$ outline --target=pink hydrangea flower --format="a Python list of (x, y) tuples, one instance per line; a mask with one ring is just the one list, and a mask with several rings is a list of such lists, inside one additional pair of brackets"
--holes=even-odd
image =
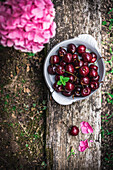
[(82, 121), (84, 122), (81, 122), (80, 126), (81, 124), (81, 129), (82, 133), (86, 134), (89, 133), (93, 133), (93, 129), (88, 122)]
[(88, 142), (87, 140), (83, 141), (80, 141), (79, 150), (81, 152), (85, 151), (88, 147), (89, 149)]
[(50, 38), (54, 37), (55, 35), (56, 31), (56, 25), (54, 21), (53, 20), (55, 16), (55, 10), (51, 1), (52, 0), (7, 0), (4, 2), (0, 2), (0, 43), (4, 46), (12, 47), (12, 45), (15, 49), (20, 50), (24, 52), (31, 52), (35, 53), (40, 51), (44, 48), (44, 44), (49, 42)]

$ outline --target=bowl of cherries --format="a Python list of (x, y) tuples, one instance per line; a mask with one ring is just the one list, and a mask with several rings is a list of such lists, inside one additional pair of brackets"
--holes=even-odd
[(44, 67), (44, 76), (48, 87), (49, 87), (50, 91), (52, 94), (52, 96), (56, 102), (62, 105), (68, 105), (79, 100), (82, 100), (92, 95), (100, 86), (103, 81), (105, 74), (105, 67), (104, 62), (101, 56), (101, 54), (97, 46), (97, 42), (96, 41), (91, 35), (87, 34), (82, 34), (75, 38), (63, 41), (53, 47), (47, 56), (45, 60)]

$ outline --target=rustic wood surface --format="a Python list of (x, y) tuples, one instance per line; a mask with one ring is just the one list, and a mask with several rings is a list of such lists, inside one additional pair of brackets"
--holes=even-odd
[[(46, 139), (47, 163), (47, 168), (55, 170), (80, 170), (85, 169), (90, 170), (94, 169), (95, 170), (100, 169), (101, 163), (101, 153), (100, 149), (101, 145), (101, 138), (100, 134), (101, 124), (101, 89), (100, 89), (89, 98), (85, 100), (77, 102), (71, 105), (67, 106), (62, 106), (58, 104), (54, 100), (50, 100), (50, 93), (48, 96), (48, 100), (47, 123)], [(87, 0), (57, 0), (54, 1), (56, 12), (56, 18), (57, 30), (55, 38), (52, 39), (48, 47), (48, 51), (55, 45), (63, 40), (78, 36), (79, 34), (86, 33), (90, 34), (95, 37), (98, 43), (99, 48), (101, 49), (101, 23), (100, 0), (91, 0), (93, 1)], [(80, 127), (80, 121), (88, 121), (92, 126), (94, 130), (94, 134), (82, 134), (81, 131), (77, 137), (70, 136), (68, 132), (68, 128), (61, 122), (64, 121), (68, 126), (75, 125)], [(92, 143), (90, 143), (90, 149), (86, 149), (83, 153), (78, 151), (79, 142), (86, 139), (95, 141)], [(68, 159), (66, 158), (69, 156), (71, 147), (73, 147), (74, 151), (76, 155), (72, 156)]]

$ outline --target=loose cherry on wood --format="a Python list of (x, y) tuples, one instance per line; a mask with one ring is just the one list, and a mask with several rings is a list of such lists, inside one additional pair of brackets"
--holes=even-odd
[(79, 128), (76, 126), (72, 126), (69, 132), (69, 134), (73, 136), (77, 136), (79, 132)]

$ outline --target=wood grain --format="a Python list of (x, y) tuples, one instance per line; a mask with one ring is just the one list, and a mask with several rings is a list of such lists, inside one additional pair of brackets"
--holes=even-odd
[[(48, 109), (46, 117), (47, 121), (46, 137), (47, 165), (47, 169), (60, 170), (76, 170), (93, 169), (95, 170), (100, 169), (101, 163), (101, 150), (100, 152), (101, 144), (101, 138), (100, 134), (101, 124), (101, 89), (99, 89), (94, 95), (89, 98), (85, 100), (80, 101), (68, 106), (62, 106), (58, 104), (53, 100), (50, 100), (50, 93), (48, 96)], [(71, 38), (80, 35), (78, 34), (86, 33), (90, 34), (95, 37), (98, 43), (99, 48), (101, 49), (101, 25), (100, 0), (91, 1), (89, 0), (57, 0), (54, 1), (56, 12), (56, 16), (55, 21), (57, 25), (57, 30), (56, 35), (51, 41), (48, 47), (48, 51), (55, 45), (63, 40)], [(94, 134), (82, 134), (81, 131), (77, 137), (70, 136), (68, 132), (68, 128), (61, 122), (64, 121), (67, 126), (75, 125), (80, 128), (80, 121), (88, 121), (92, 126), (94, 130)], [(85, 150), (83, 153), (78, 151), (79, 142), (86, 139), (95, 141), (90, 144), (90, 149)], [(71, 156), (67, 161), (67, 157), (69, 156), (71, 147), (73, 147), (74, 151), (76, 154), (75, 156)]]

